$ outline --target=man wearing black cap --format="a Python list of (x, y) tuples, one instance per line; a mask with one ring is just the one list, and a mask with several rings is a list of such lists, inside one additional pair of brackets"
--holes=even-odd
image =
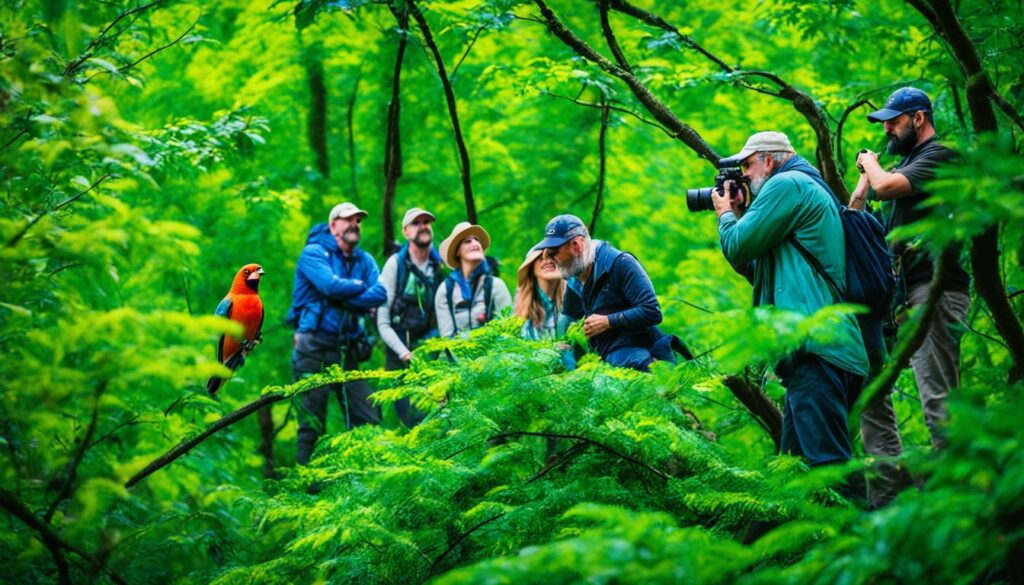
[[(887, 232), (927, 216), (929, 211), (921, 204), (929, 197), (924, 185), (933, 178), (938, 167), (954, 159), (956, 154), (938, 142), (934, 126), (931, 101), (923, 91), (908, 86), (891, 94), (883, 108), (868, 115), (869, 122), (882, 123), (888, 142), (888, 153), (904, 157), (889, 173), (882, 168), (875, 153), (865, 150), (856, 159), (863, 173), (851, 197), (850, 206), (862, 210), (868, 198), (882, 200)], [(948, 281), (948, 287), (939, 300), (935, 319), (930, 323), (925, 341), (911, 359), (927, 425), (936, 448), (943, 444), (942, 424), (947, 417), (946, 400), (948, 389), (959, 385), (960, 338), (951, 332), (964, 320), (969, 307), (969, 275), (958, 265)], [(923, 303), (928, 296), (934, 267), (932, 256), (913, 241), (895, 241), (892, 247), (898, 270), (897, 303), (913, 308)], [(902, 449), (890, 398), (886, 398), (868, 409), (862, 422), (862, 433), (866, 450), (871, 454), (895, 456), (902, 454)]]
[(662, 313), (652, 283), (641, 265), (632, 254), (621, 252), (606, 242), (593, 240), (581, 219), (572, 215), (560, 215), (549, 221), (545, 230), (545, 238), (534, 247), (553, 259), (562, 275), (568, 282), (563, 299), (563, 312), (571, 318), (583, 320), (583, 330), (588, 338), (591, 349), (611, 365), (646, 371), (655, 360), (675, 361), (674, 349), (685, 351), (680, 345), (672, 346), (677, 339), (661, 331), (657, 326), (662, 320)]

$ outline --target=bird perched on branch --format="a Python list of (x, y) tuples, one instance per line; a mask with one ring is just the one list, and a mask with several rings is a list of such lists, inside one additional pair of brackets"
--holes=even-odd
[[(216, 315), (225, 317), (242, 325), (243, 331), (241, 339), (233, 335), (225, 334), (219, 339), (217, 356), (219, 361), (233, 371), (242, 366), (246, 357), (256, 345), (262, 341), (261, 332), (264, 316), (264, 309), (262, 301), (258, 295), (259, 284), (264, 271), (259, 264), (247, 264), (239, 270), (226, 297), (221, 301), (216, 310)], [(210, 378), (207, 387), (209, 393), (213, 398), (227, 378), (215, 376)]]

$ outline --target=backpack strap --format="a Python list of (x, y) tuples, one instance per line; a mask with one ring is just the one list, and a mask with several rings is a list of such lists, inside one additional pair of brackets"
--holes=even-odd
[(484, 291), (485, 311), (485, 321), (489, 322), (493, 317), (492, 294), (494, 275), (485, 275)]
[(825, 269), (816, 256), (815, 256), (800, 243), (792, 232), (785, 238), (794, 246), (809, 265), (816, 271), (823, 276), (828, 286), (837, 300), (845, 300), (845, 294), (834, 279)]
[(458, 328), (455, 314), (453, 301), (454, 281), (447, 277), (445, 280), (447, 305), (448, 305), (453, 327), (453, 331), (452, 338), (458, 333)]

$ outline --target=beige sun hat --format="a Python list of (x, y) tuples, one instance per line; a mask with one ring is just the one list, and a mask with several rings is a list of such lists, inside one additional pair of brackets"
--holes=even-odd
[(458, 248), (463, 241), (470, 236), (476, 236), (480, 240), (483, 251), (486, 252), (489, 247), (490, 241), (489, 234), (481, 226), (468, 223), (469, 222), (460, 222), (453, 229), (450, 235), (442, 241), (439, 247), (439, 252), (441, 257), (450, 268), (455, 269), (459, 267), (460, 263), (457, 257)]
[(517, 283), (521, 286), (532, 274), (532, 266), (535, 261), (542, 256), (544, 250), (534, 248), (529, 251), (517, 271)]

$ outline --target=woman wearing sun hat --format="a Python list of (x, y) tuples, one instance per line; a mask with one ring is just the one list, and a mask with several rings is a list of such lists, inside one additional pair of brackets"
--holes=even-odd
[[(562, 302), (566, 284), (553, 259), (549, 257), (545, 258), (542, 250), (530, 250), (518, 270), (514, 314), (525, 320), (522, 331), (522, 337), (530, 340), (553, 339), (564, 337), (569, 326), (574, 320), (562, 313)], [(562, 353), (563, 362), (567, 369), (574, 369), (576, 364), (572, 351), (567, 346)]]
[(442, 337), (451, 337), (481, 327), (503, 309), (511, 306), (511, 296), (505, 283), (492, 274), (484, 255), (490, 244), (490, 236), (481, 226), (462, 221), (454, 227), (450, 235), (440, 244), (439, 251), (442, 258), (453, 270), (438, 289), (434, 299), (439, 332)]

